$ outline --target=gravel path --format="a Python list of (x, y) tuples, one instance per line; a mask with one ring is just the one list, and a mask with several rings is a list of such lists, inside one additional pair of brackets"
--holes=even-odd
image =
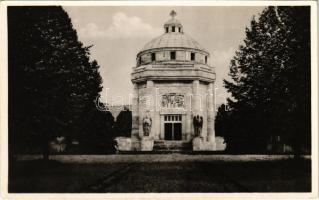
[[(293, 155), (189, 155), (174, 153), (172, 154), (149, 154), (127, 155), (54, 155), (50, 156), (50, 160), (55, 160), (64, 163), (77, 163), (81, 164), (90, 163), (102, 163), (106, 164), (111, 163), (140, 163), (167, 162), (198, 162), (215, 161), (236, 162), (259, 161), (265, 161), (267, 160), (272, 161), (281, 160), (285, 160), (293, 158)], [(41, 159), (43, 157), (40, 155), (20, 155), (16, 157), (18, 161)], [(307, 155), (302, 157), (306, 159), (311, 159), (311, 156)]]

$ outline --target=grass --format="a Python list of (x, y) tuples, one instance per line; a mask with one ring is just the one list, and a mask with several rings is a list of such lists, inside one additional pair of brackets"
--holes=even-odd
[(306, 160), (252, 161), (248, 162), (214, 161), (188, 162), (162, 162), (140, 163), (89, 163), (82, 164), (70, 163), (62, 163), (55, 161), (45, 162), (41, 160), (34, 160), (30, 161), (18, 161), (10, 166), (9, 181), (9, 192), (18, 193), (42, 193), (46, 192), (55, 193), (92, 192), (203, 192), (311, 192), (311, 160)]

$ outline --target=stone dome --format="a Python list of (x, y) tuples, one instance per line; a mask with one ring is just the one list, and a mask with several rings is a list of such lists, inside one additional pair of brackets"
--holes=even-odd
[(163, 34), (147, 43), (141, 50), (137, 55), (137, 66), (142, 66), (150, 64), (166, 64), (174, 62), (177, 63), (200, 64), (209, 65), (208, 61), (210, 54), (196, 41), (191, 37), (184, 32), (182, 23), (179, 20), (175, 19), (176, 13), (174, 10), (170, 14), (172, 18), (167, 21), (163, 26), (164, 30), (164, 34)]
[(145, 45), (141, 51), (141, 52), (153, 49), (171, 47), (183, 48), (200, 50), (206, 52), (206, 50), (196, 41), (185, 33), (180, 33), (168, 32), (170, 33), (166, 33), (154, 39)]

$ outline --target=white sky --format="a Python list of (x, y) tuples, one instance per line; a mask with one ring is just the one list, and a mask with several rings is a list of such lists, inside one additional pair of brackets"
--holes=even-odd
[(177, 13), (176, 17), (183, 25), (184, 31), (211, 53), (211, 63), (216, 72), (216, 103), (220, 104), (225, 102), (225, 98), (230, 96), (223, 87), (222, 79), (228, 78), (229, 66), (230, 61), (233, 56), (245, 37), (245, 28), (249, 26), (253, 15), (258, 15), (264, 7), (177, 7), (163, 6), (159, 7), (142, 6), (138, 7), (132, 6), (120, 7), (116, 6), (94, 7), (81, 7), (69, 6), (64, 8), (68, 13), (77, 32), (80, 40), (87, 46), (92, 44), (91, 53), (92, 59), (96, 59), (101, 67), (100, 70), (103, 81), (103, 85), (102, 100), (106, 100), (111, 104), (120, 104), (128, 102), (128, 96), (132, 91), (132, 84), (130, 80), (130, 74), (136, 62), (135, 60), (137, 54), (147, 42), (163, 33), (163, 24), (170, 19), (169, 12), (174, 9)]

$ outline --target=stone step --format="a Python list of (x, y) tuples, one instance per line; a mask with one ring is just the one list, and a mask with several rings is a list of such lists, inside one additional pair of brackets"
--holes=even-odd
[(192, 145), (191, 142), (179, 141), (175, 141), (159, 140), (155, 140), (154, 143), (153, 151), (185, 151), (190, 150), (192, 149)]

